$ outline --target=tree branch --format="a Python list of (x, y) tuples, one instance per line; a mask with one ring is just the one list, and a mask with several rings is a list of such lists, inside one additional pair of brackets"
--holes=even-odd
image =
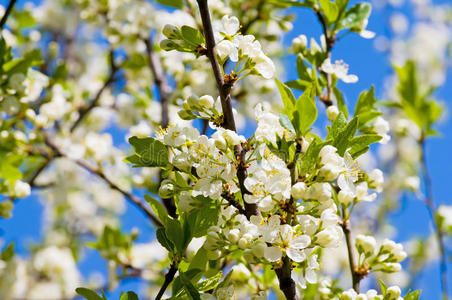
[(1, 20), (0, 21), (0, 30), (3, 30), (7, 20), (9, 16), (12, 11), (15, 4), (17, 0), (10, 0), (10, 1), (6, 10)]
[(167, 288), (173, 280), (176, 273), (178, 269), (178, 265), (176, 264), (172, 264), (170, 267), (170, 268), (165, 276), (165, 280), (156, 297), (155, 300), (160, 300), (164, 294)]
[(355, 256), (354, 247), (351, 234), (350, 225), (349, 219), (344, 219), (341, 225), (342, 228), (345, 236), (347, 248), (349, 264), (351, 274), (352, 278), (352, 283), (353, 289), (357, 292), (355, 293), (359, 293), (359, 285), (362, 278), (362, 276), (358, 274), (356, 265), (356, 261)]
[(79, 111), (79, 115), (78, 119), (74, 122), (70, 129), (70, 132), (73, 132), (80, 124), (91, 110), (97, 106), (104, 91), (113, 83), (115, 78), (114, 78), (118, 70), (118, 68), (115, 63), (114, 60), (114, 54), (113, 50), (110, 50), (110, 73), (107, 79), (104, 84), (99, 90), (96, 94), (93, 99), (88, 106), (84, 107), (82, 107)]
[[(153, 76), (154, 82), (158, 89), (161, 107), (161, 128), (163, 129), (168, 127), (169, 123), (168, 103), (171, 92), (171, 88), (168, 83), (163, 70), (162, 66), (153, 49), (152, 41), (149, 39), (145, 39), (146, 51), (149, 67)], [(170, 216), (176, 219), (177, 215), (175, 202), (173, 198), (162, 198), (162, 201)], [(159, 175), (159, 182), (161, 183), (163, 179), (162, 170), (160, 170)]]
[(157, 216), (153, 212), (150, 208), (143, 203), (140, 198), (125, 190), (120, 187), (108, 178), (101, 170), (91, 166), (85, 161), (80, 159), (71, 159), (64, 153), (50, 140), (47, 135), (45, 138), (45, 144), (50, 148), (51, 148), (55, 155), (58, 156), (67, 158), (73, 161), (78, 165), (101, 179), (106, 183), (113, 189), (119, 192), (131, 202), (145, 214), (155, 225), (159, 226), (163, 226), (163, 225)]
[(449, 299), (449, 294), (447, 278), (447, 256), (443, 239), (444, 235), (442, 230), (438, 225), (435, 216), (435, 205), (433, 195), (433, 189), (432, 180), (427, 167), (426, 146), (425, 138), (423, 136), (420, 141), (421, 151), (421, 157), (422, 155), (421, 163), (422, 175), (424, 179), (425, 186), (426, 192), (426, 197), (424, 197), (424, 202), (430, 216), (432, 225), (439, 248), (440, 252), (440, 278), (442, 294), (443, 299)]
[[(225, 82), (222, 74), (221, 69), (215, 54), (215, 42), (213, 30), (208, 7), (207, 0), (197, 0), (203, 25), (204, 35), (206, 40), (207, 56), (211, 64), (219, 92), (224, 119), (222, 127), (237, 132), (231, 104), (231, 97), (230, 93), (233, 83)], [(244, 182), (247, 176), (247, 172), (245, 162), (245, 157), (246, 151), (241, 145), (237, 145), (234, 150), (235, 155), (238, 161), (237, 171), (237, 175), (243, 200), (245, 194), (250, 194), (245, 187)], [(261, 215), (256, 204), (250, 204), (245, 201), (244, 202), (247, 217), (254, 215)]]

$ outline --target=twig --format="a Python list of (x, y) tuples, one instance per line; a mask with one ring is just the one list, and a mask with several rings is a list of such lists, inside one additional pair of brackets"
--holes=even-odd
[(110, 55), (109, 53), (110, 61), (110, 73), (107, 79), (104, 84), (99, 90), (94, 97), (88, 106), (84, 107), (82, 107), (79, 111), (79, 115), (78, 119), (74, 122), (70, 129), (70, 132), (73, 132), (79, 125), (84, 119), (91, 110), (97, 106), (104, 91), (113, 83), (115, 78), (114, 78), (118, 70), (118, 68), (115, 63), (114, 60), (114, 54), (113, 50), (110, 50)]
[[(204, 35), (206, 40), (207, 56), (211, 64), (219, 92), (224, 119), (222, 127), (237, 132), (231, 104), (231, 97), (230, 93), (233, 83), (229, 82), (225, 82), (217, 59), (215, 53), (215, 42), (213, 30), (208, 7), (207, 0), (197, 0), (202, 22), (203, 23)], [(243, 200), (244, 200), (244, 195), (249, 193), (244, 184), (244, 182), (247, 176), (247, 172), (245, 164), (245, 157), (246, 151), (240, 144), (235, 147), (234, 152), (238, 162), (237, 171), (237, 175)], [(253, 215), (261, 215), (256, 204), (250, 204), (244, 201), (247, 218)]]
[(153, 211), (142, 202), (140, 198), (127, 191), (124, 190), (108, 178), (101, 170), (91, 166), (85, 161), (81, 159), (71, 159), (64, 153), (46, 136), (45, 140), (45, 144), (52, 149), (56, 156), (64, 157), (69, 159), (73, 161), (78, 165), (101, 179), (106, 183), (113, 189), (119, 192), (131, 202), (144, 213), (147, 217), (153, 221), (155, 225), (159, 226), (163, 226), (163, 225), (157, 216), (153, 212)]
[(10, 0), (10, 1), (6, 10), (1, 20), (0, 21), (0, 30), (3, 30), (4, 26), (5, 25), (8, 18), (13, 9), (14, 6), (17, 0)]
[[(335, 42), (335, 36), (330, 36), (328, 30), (326, 21), (324, 17), (320, 11), (318, 10), (314, 10), (319, 21), (321, 23), (324, 34), (326, 44), (326, 48), (327, 58), (331, 59), (331, 52)], [(333, 93), (333, 90), (331, 85), (332, 83), (332, 78), (331, 74), (321, 71), (325, 76), (327, 81), (327, 95), (320, 97), (319, 96), (320, 101), (324, 103), (325, 107), (329, 107), (329, 106), (333, 105), (332, 97)]]
[(357, 292), (355, 293), (359, 293), (359, 285), (362, 278), (362, 277), (357, 271), (354, 247), (351, 234), (350, 225), (349, 219), (344, 219), (342, 222), (341, 226), (343, 230), (345, 236), (347, 248), (350, 271), (352, 276), (352, 283), (353, 289)]
[(176, 273), (178, 269), (178, 265), (176, 264), (172, 264), (170, 267), (170, 268), (165, 276), (165, 280), (156, 297), (155, 300), (160, 300), (164, 294), (167, 288), (173, 280)]
[(435, 215), (435, 205), (433, 195), (433, 189), (432, 180), (428, 170), (427, 164), (426, 151), (426, 144), (425, 139), (423, 136), (420, 141), (422, 159), (421, 160), (421, 165), (422, 173), (424, 180), (426, 192), (426, 197), (424, 197), (424, 202), (430, 216), (432, 225), (439, 248), (440, 252), (440, 277), (441, 287), (443, 299), (449, 299), (449, 294), (447, 278), (447, 259), (445, 247), (443, 239), (443, 231), (439, 227), (436, 220)]
[[(168, 103), (171, 92), (171, 88), (168, 83), (166, 78), (161, 64), (154, 51), (151, 39), (145, 39), (146, 51), (148, 61), (151, 72), (153, 76), (154, 82), (158, 89), (161, 107), (161, 128), (163, 129), (168, 127), (169, 123)], [(178, 216), (177, 215), (176, 208), (174, 198), (162, 198), (163, 203), (168, 212), (168, 214), (174, 218)], [(163, 179), (162, 172), (164, 171), (160, 170), (159, 175), (159, 182), (161, 183)]]

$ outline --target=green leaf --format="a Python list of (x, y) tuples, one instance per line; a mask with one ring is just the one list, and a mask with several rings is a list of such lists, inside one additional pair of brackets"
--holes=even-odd
[(337, 19), (339, 11), (337, 6), (336, 3), (335, 3), (330, 0), (319, 0), (322, 10), (324, 13), (329, 23), (333, 23)]
[(283, 7), (312, 7), (313, 5), (313, 3), (309, 1), (305, 1), (289, 0), (267, 0), (268, 3), (279, 5)]
[(188, 43), (194, 46), (195, 48), (200, 45), (205, 43), (205, 41), (204, 37), (201, 32), (197, 29), (185, 25), (181, 27), (181, 31), (183, 39)]
[(182, 227), (179, 221), (170, 217), (167, 217), (165, 232), (169, 240), (173, 243), (180, 254), (181, 254), (185, 251), (184, 244), (184, 233), (182, 229)]
[(279, 90), (284, 107), (284, 111), (287, 115), (291, 116), (295, 108), (296, 99), (289, 87), (284, 84), (277, 79), (275, 79), (275, 81)]
[(10, 243), (9, 243), (7, 247), (3, 250), (0, 256), (1, 260), (4, 261), (8, 261), (12, 258), (14, 257), (15, 253), (14, 247), (14, 243), (12, 242)]
[(293, 80), (285, 82), (286, 85), (290, 88), (302, 91), (305, 91), (308, 87), (312, 85), (312, 82), (310, 81), (299, 79), (297, 80)]
[(1, 202), (0, 203), (0, 217), (3, 218), (9, 218), (13, 215), (12, 214), (11, 212), (14, 206), (12, 201), (10, 200), (6, 200)]
[(201, 300), (200, 295), (198, 291), (194, 286), (186, 274), (187, 273), (181, 273), (179, 277), (181, 278), (184, 288), (191, 299), (196, 300)]
[(336, 30), (339, 30), (348, 28), (354, 31), (360, 31), (363, 29), (365, 21), (368, 19), (371, 12), (371, 4), (366, 2), (362, 2), (353, 6), (345, 12), (345, 14), (341, 20), (337, 23)]
[(26, 74), (31, 67), (39, 65), (43, 63), (42, 58), (41, 60), (40, 50), (38, 49), (34, 49), (24, 54), (24, 56), (18, 59), (13, 60), (8, 62), (4, 64), (3, 69), (4, 70), (6, 74), (11, 75), (17, 73), (19, 73)]
[(384, 295), (386, 294), (387, 286), (382, 280), (379, 280), (379, 282), (382, 294)]
[(137, 294), (132, 291), (128, 291), (128, 292), (122, 295), (121, 294), (120, 300), (139, 300), (138, 296), (137, 295)]
[(168, 215), (166, 208), (164, 207), (162, 203), (150, 196), (146, 194), (144, 196), (145, 199), (149, 204), (152, 208), (163, 224), (164, 226), (167, 219)]
[(89, 289), (81, 287), (75, 289), (76, 293), (83, 297), (87, 300), (106, 300), (106, 298), (104, 297), (99, 296), (97, 293)]
[(156, 236), (159, 243), (171, 253), (174, 249), (174, 245), (173, 244), (168, 238), (166, 234), (166, 232), (164, 228), (160, 227), (161, 228), (157, 228), (156, 232)]
[(216, 274), (217, 275), (212, 276), (201, 282), (196, 285), (198, 291), (208, 291), (212, 289), (216, 288), (221, 281), (223, 274), (221, 271)]
[(306, 66), (304, 62), (303, 57), (300, 53), (299, 55), (297, 55), (296, 65), (297, 73), (300, 79), (305, 80), (309, 82), (311, 81), (311, 77)]
[(334, 146), (339, 150), (337, 151), (340, 156), (343, 156), (345, 152), (349, 146), (350, 142), (350, 140), (355, 134), (357, 130), (358, 126), (358, 118), (354, 117), (348, 124), (342, 132), (340, 132), (334, 142)]
[(403, 299), (406, 300), (418, 300), (420, 296), (421, 292), (421, 290), (415, 290), (417, 291), (410, 292), (406, 295), (405, 296)]
[(207, 251), (204, 247), (200, 247), (195, 255), (191, 261), (189, 266), (188, 269), (189, 270), (194, 269), (198, 269), (204, 272), (206, 269), (208, 260), (207, 255)]
[(345, 117), (345, 119), (348, 119), (348, 110), (345, 104), (342, 94), (337, 87), (334, 87), (333, 92), (337, 100), (337, 103), (339, 111), (343, 113)]
[(184, 5), (183, 0), (157, 0), (157, 2), (163, 5), (164, 5), (181, 9), (185, 6)]
[(369, 149), (369, 145), (377, 142), (381, 140), (382, 137), (380, 135), (372, 134), (367, 134), (355, 137), (354, 137), (350, 140), (350, 144), (352, 145), (350, 152), (351, 155), (353, 159), (357, 158), (360, 155), (365, 153)]
[(296, 131), (301, 135), (306, 134), (312, 125), (315, 121), (317, 117), (317, 109), (314, 101), (312, 97), (310, 97), (310, 90), (306, 90), (304, 94), (300, 96), (296, 103), (296, 109), (293, 115), (293, 123)]
[(288, 116), (284, 114), (280, 114), (279, 122), (281, 125), (283, 127), (293, 133), (297, 132), (295, 130), (295, 129)]
[(150, 137), (146, 138), (139, 138), (134, 136), (134, 137), (129, 138), (129, 142), (135, 150), (136, 154), (128, 157), (125, 160), (126, 162), (135, 164), (134, 167), (164, 167), (168, 165), (168, 151), (164, 144), (154, 138)]

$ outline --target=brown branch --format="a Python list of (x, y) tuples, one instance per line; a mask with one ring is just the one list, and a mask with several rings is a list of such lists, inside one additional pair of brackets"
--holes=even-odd
[(342, 228), (345, 236), (347, 248), (349, 264), (351, 274), (352, 278), (352, 283), (353, 289), (357, 292), (355, 293), (359, 293), (359, 285), (362, 278), (362, 274), (361, 276), (357, 271), (354, 247), (351, 234), (350, 225), (349, 219), (344, 219), (341, 225)]
[(10, 0), (10, 1), (6, 10), (1, 20), (0, 21), (0, 31), (3, 30), (4, 26), (5, 25), (8, 18), (13, 9), (14, 6), (17, 0)]
[(150, 208), (143, 203), (140, 198), (125, 190), (120, 187), (107, 177), (101, 170), (91, 166), (85, 161), (80, 159), (71, 159), (64, 153), (46, 136), (45, 139), (45, 144), (53, 151), (56, 156), (64, 157), (69, 159), (73, 161), (78, 165), (101, 179), (110, 186), (110, 188), (119, 192), (131, 202), (144, 213), (147, 217), (153, 221), (155, 225), (159, 226), (163, 226), (163, 225), (157, 216), (153, 212)]
[[(327, 24), (325, 19), (321, 12), (318, 10), (314, 10), (315, 13), (318, 19), (322, 26), (322, 28), (324, 35), (326, 44), (326, 48), (327, 58), (331, 59), (331, 52), (333, 47), (336, 40), (334, 35), (330, 36), (328, 30)], [(324, 96), (319, 97), (319, 99), (325, 106), (326, 107), (333, 105), (332, 97), (333, 93), (332, 84), (332, 78), (331, 74), (326, 73), (322, 71), (321, 70), (322, 74), (326, 77), (327, 85), (327, 95), (322, 95)]]
[[(233, 83), (225, 81), (221, 72), (221, 69), (215, 54), (215, 41), (207, 0), (197, 0), (204, 31), (204, 35), (206, 40), (207, 56), (211, 64), (212, 68), (219, 92), (224, 119), (222, 127), (237, 132), (231, 104), (231, 97), (230, 93)], [(251, 194), (247, 190), (244, 184), (247, 174), (245, 159), (246, 150), (240, 144), (235, 147), (234, 152), (238, 162), (237, 171), (237, 175), (243, 200), (245, 194)], [(250, 204), (244, 201), (247, 218), (253, 215), (261, 215), (256, 204)]]
[(176, 273), (178, 269), (178, 265), (176, 264), (172, 264), (170, 267), (170, 268), (165, 276), (165, 280), (156, 297), (155, 300), (160, 300), (164, 294), (167, 288), (173, 280)]
[[(154, 82), (158, 89), (161, 107), (161, 125), (162, 129), (167, 128), (169, 124), (169, 120), (168, 105), (169, 99), (171, 92), (171, 88), (168, 83), (163, 70), (162, 66), (153, 49), (152, 41), (149, 39), (145, 39), (146, 51), (149, 67), (153, 76)], [(162, 201), (170, 216), (176, 219), (177, 213), (174, 198), (162, 198)], [(162, 172), (164, 171), (160, 170), (159, 175), (159, 182), (161, 183), (163, 179)]]
[(74, 122), (70, 129), (70, 132), (73, 132), (81, 123), (90, 111), (97, 106), (104, 91), (114, 82), (116, 73), (117, 73), (118, 69), (114, 61), (114, 54), (113, 50), (110, 50), (109, 56), (110, 64), (110, 73), (107, 79), (104, 83), (104, 84), (98, 91), (88, 106), (82, 107), (79, 111), (79, 115), (78, 119)]
[(444, 243), (444, 236), (443, 232), (439, 226), (435, 217), (435, 205), (433, 195), (433, 189), (432, 180), (427, 167), (426, 146), (425, 138), (423, 136), (420, 141), (421, 151), (421, 157), (422, 155), (421, 164), (422, 174), (424, 179), (426, 192), (426, 197), (424, 197), (424, 202), (430, 216), (432, 225), (439, 248), (440, 252), (440, 280), (441, 284), (442, 296), (445, 299), (449, 299), (449, 292), (447, 279), (447, 256)]

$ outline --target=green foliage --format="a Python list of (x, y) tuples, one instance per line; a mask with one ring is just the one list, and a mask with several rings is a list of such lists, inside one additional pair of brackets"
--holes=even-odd
[(352, 31), (360, 32), (365, 26), (365, 24), (369, 17), (371, 12), (371, 4), (366, 2), (362, 2), (353, 6), (345, 12), (344, 16), (339, 20), (336, 26), (335, 30), (349, 29)]
[(339, 11), (338, 7), (335, 2), (333, 2), (330, 0), (319, 0), (321, 8), (327, 19), (329, 23), (333, 23), (337, 19)]
[(134, 136), (134, 137), (129, 138), (129, 142), (133, 147), (136, 153), (126, 158), (125, 162), (134, 164), (133, 167), (166, 167), (168, 164), (168, 151), (164, 144), (156, 139), (151, 137), (145, 138), (139, 138)]
[(297, 100), (288, 86), (276, 79), (276, 83), (278, 87), (284, 107), (283, 112), (280, 116), (280, 123), (283, 127), (292, 132), (297, 134), (298, 138), (309, 132), (311, 127), (317, 118), (317, 109), (314, 100), (314, 96), (312, 88), (312, 85), (306, 89), (305, 93)]
[(176, 50), (182, 52), (189, 52), (194, 54), (198, 57), (203, 54), (205, 54), (205, 39), (202, 33), (198, 29), (185, 25), (180, 28), (176, 26), (169, 26), (164, 29), (163, 32), (168, 39), (165, 39), (160, 42), (160, 46), (163, 50), (167, 51)]
[(12, 242), (8, 244), (1, 253), (0, 256), (0, 258), (1, 260), (6, 262), (10, 260), (14, 257), (15, 254), (14, 243)]
[(121, 295), (120, 300), (139, 300), (138, 296), (133, 291), (130, 291), (126, 292), (127, 293)]
[(431, 98), (435, 88), (433, 87), (426, 87), (419, 77), (414, 61), (407, 61), (403, 67), (395, 67), (399, 81), (397, 88), (401, 101), (401, 107), (409, 118), (422, 130), (424, 136), (435, 135), (437, 134), (433, 127), (434, 123), (440, 118), (444, 108)]
[(360, 95), (355, 106), (354, 116), (359, 118), (359, 129), (362, 130), (366, 124), (372, 121), (379, 116), (383, 115), (375, 106), (378, 100), (375, 98), (374, 87), (372, 86), (369, 91), (363, 91)]
[(96, 242), (87, 243), (88, 246), (98, 250), (100, 252), (101, 256), (109, 260), (118, 261), (118, 253), (122, 251), (123, 252), (128, 253), (130, 250), (137, 236), (136, 234), (123, 234), (119, 229), (111, 227), (107, 225), (104, 229), (103, 233)]
[(184, 6), (183, 0), (155, 0), (159, 3), (166, 6), (182, 9)]
[(102, 293), (102, 297), (100, 296), (94, 291), (87, 288), (81, 287), (80, 287), (75, 290), (77, 294), (83, 297), (87, 300), (107, 300), (106, 296), (105, 295), (103, 291)]
[(165, 223), (167, 219), (168, 215), (168, 213), (166, 209), (161, 202), (146, 194), (145, 193), (144, 197), (155, 213), (159, 218), (161, 222), (165, 225), (167, 223)]

